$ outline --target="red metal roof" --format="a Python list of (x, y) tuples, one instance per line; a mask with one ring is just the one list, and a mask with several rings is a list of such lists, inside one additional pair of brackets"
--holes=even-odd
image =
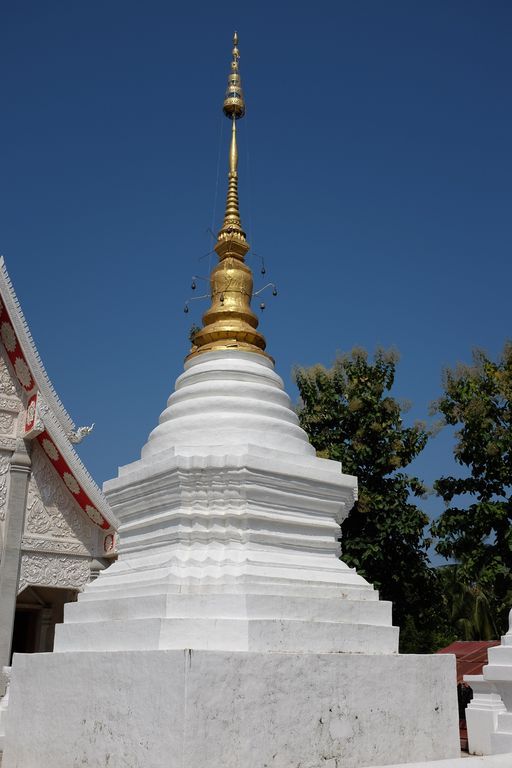
[(499, 645), (499, 641), (455, 641), (445, 648), (439, 650), (437, 653), (448, 653), (456, 655), (457, 683), (463, 682), (464, 675), (478, 675), (482, 673), (482, 667), (488, 663), (488, 648)]

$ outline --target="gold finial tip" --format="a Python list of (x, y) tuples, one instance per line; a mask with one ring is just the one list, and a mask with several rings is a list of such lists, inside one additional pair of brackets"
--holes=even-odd
[(231, 70), (228, 76), (228, 87), (226, 91), (223, 106), (224, 113), (228, 118), (237, 120), (244, 116), (245, 112), (245, 106), (239, 70), (239, 64), (240, 54), (237, 46), (238, 42), (238, 35), (235, 30), (233, 37), (234, 46), (232, 52)]

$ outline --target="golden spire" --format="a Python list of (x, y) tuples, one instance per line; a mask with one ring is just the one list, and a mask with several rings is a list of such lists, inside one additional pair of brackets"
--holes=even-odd
[(258, 320), (250, 306), (253, 290), (252, 271), (243, 261), (250, 248), (241, 224), (238, 195), (238, 154), (236, 132), (236, 121), (245, 115), (245, 105), (239, 71), (238, 37), (236, 31), (233, 40), (232, 62), (222, 111), (232, 122), (231, 142), (229, 156), (228, 187), (224, 220), (214, 247), (220, 261), (212, 271), (210, 279), (211, 306), (202, 318), (203, 326), (194, 336), (192, 349), (187, 359), (202, 353), (217, 350), (236, 349), (264, 354), (266, 343), (264, 337), (257, 330)]

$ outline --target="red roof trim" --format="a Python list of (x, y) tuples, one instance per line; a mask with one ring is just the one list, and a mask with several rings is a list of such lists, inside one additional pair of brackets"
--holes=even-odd
[(0, 336), (13, 369), (16, 377), (25, 391), (29, 394), (34, 388), (35, 382), (22, 350), (11, 319), (3, 302), (0, 299)]

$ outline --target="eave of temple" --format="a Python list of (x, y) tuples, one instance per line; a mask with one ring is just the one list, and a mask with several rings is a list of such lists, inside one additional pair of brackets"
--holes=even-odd
[(27, 324), (6, 268), (4, 258), (0, 256), (0, 337), (7, 354), (13, 378), (18, 379), (27, 413), (23, 437), (28, 440), (37, 440), (61, 481), (90, 523), (102, 529), (107, 533), (118, 530), (118, 522), (102, 492), (88, 472), (71, 443), (70, 436), (75, 426), (60, 400), (46, 372)]
[(60, 400), (47, 374), (31, 334), (7, 270), (4, 257), (0, 255), (0, 294), (5, 305), (26, 361), (31, 372), (37, 389), (41, 393), (57, 419), (65, 431), (69, 432), (75, 429), (75, 424)]

